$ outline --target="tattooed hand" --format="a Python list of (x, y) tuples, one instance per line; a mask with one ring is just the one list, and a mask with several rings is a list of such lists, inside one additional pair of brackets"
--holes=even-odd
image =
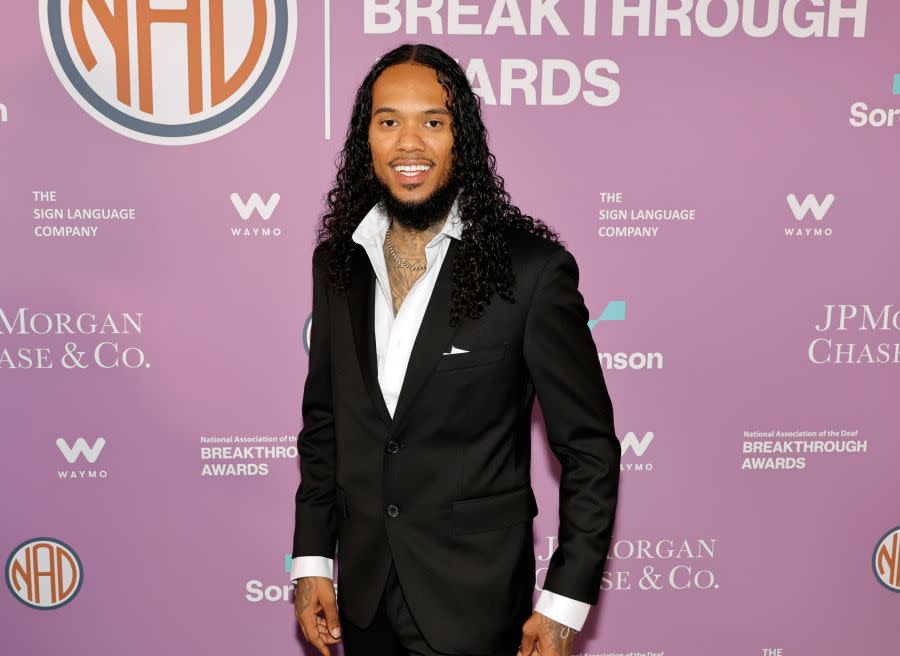
[(572, 645), (577, 631), (538, 612), (534, 612), (525, 623), (522, 630), (522, 638), (517, 656), (530, 656), (534, 655), (547, 656), (571, 656)]
[[(326, 577), (312, 576), (298, 579), (295, 589), (294, 609), (297, 620), (307, 641), (315, 647), (324, 656), (330, 656), (330, 645), (340, 641), (340, 626), (335, 593), (332, 580)], [(319, 615), (319, 611), (324, 611), (324, 618)]]

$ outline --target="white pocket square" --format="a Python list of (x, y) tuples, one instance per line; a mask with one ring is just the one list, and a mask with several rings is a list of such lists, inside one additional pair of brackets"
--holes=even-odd
[(468, 350), (460, 349), (456, 347), (451, 345), (451, 351), (449, 352), (444, 352), (443, 355), (448, 355), (461, 353), (465, 353), (469, 352)]

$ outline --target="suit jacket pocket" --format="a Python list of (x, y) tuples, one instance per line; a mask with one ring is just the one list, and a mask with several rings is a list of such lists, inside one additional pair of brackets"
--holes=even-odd
[(538, 508), (531, 485), (528, 485), (500, 494), (457, 501), (451, 504), (451, 526), (453, 535), (470, 534), (502, 528), (527, 521), (538, 514)]
[(503, 343), (498, 345), (484, 348), (475, 349), (465, 353), (458, 353), (450, 355), (442, 355), (436, 366), (436, 370), (445, 370), (466, 368), (498, 362), (505, 357), (507, 348), (507, 343)]

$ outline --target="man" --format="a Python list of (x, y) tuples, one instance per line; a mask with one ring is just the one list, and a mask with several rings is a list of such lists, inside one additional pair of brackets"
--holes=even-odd
[[(341, 641), (348, 656), (376, 656), (382, 654), (568, 656), (590, 606), (596, 603), (615, 516), (620, 454), (611, 405), (579, 290), (577, 263), (550, 228), (512, 205), (488, 148), (478, 100), (460, 66), (442, 50), (426, 45), (404, 45), (379, 58), (358, 90), (334, 188), (330, 191), (313, 258), (313, 318), (299, 442), (301, 482), (297, 491), (292, 577), (296, 581), (295, 614), (305, 637), (322, 654)], [(531, 607), (535, 578), (532, 521), (538, 510), (530, 483), (530, 423), (535, 392), (542, 405), (550, 448), (562, 464), (558, 539), (537, 604)], [(338, 570), (337, 599), (332, 581), (336, 547)]]

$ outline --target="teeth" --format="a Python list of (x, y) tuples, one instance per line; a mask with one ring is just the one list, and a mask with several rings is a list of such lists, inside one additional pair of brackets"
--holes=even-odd
[(395, 171), (405, 176), (410, 177), (417, 175), (421, 172), (430, 170), (431, 166), (427, 165), (399, 165), (393, 167)]

